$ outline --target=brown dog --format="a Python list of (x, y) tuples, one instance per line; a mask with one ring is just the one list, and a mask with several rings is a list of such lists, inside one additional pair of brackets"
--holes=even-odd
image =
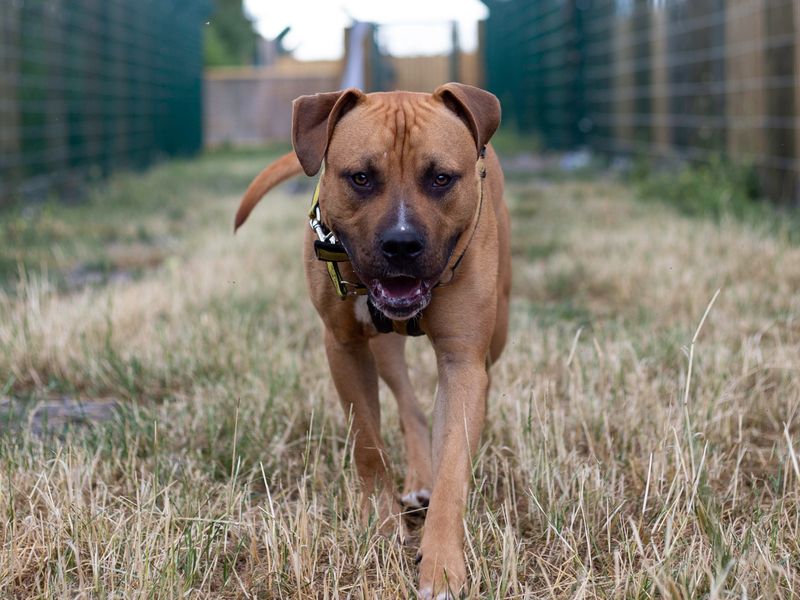
[[(471, 476), (471, 459), (482, 431), (489, 380), (488, 367), (500, 354), (506, 341), (511, 273), (508, 212), (503, 199), (503, 176), (494, 151), (486, 146), (500, 122), (500, 104), (492, 94), (474, 87), (452, 83), (439, 87), (432, 95), (402, 92), (365, 94), (355, 89), (300, 97), (293, 103), (293, 151), (269, 166), (249, 186), (236, 217), (237, 229), (268, 189), (302, 170), (311, 177), (323, 168), (305, 241), (304, 263), (311, 298), (326, 327), (325, 344), (332, 376), (344, 409), (353, 421), (355, 460), (369, 508), (372, 495), (385, 524), (401, 513), (381, 440), (378, 375), (388, 384), (398, 403), (408, 462), (401, 502), (408, 508), (428, 508), (420, 547), (420, 597), (446, 597), (461, 590), (466, 580), (462, 522)], [(390, 331), (427, 335), (435, 350), (440, 378), (434, 408), (432, 437), (409, 380), (404, 354), (405, 338)]]

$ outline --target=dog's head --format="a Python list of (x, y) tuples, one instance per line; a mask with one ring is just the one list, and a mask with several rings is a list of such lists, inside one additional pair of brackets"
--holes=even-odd
[(440, 87), (432, 94), (399, 92), (366, 94), (354, 89), (297, 98), (293, 106), (292, 140), (297, 157), (307, 175), (315, 175), (325, 163), (320, 192), (321, 217), (345, 246), (355, 272), (367, 287), (375, 306), (391, 319), (407, 319), (427, 306), (433, 286), (442, 278), (460, 240), (469, 232), (477, 211), (480, 194), (479, 154), (500, 123), (500, 104), (494, 95), (474, 87), (452, 83)]

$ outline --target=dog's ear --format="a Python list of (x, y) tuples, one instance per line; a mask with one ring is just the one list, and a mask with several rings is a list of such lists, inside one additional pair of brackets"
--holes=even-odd
[(500, 124), (501, 110), (499, 100), (491, 93), (473, 86), (457, 83), (448, 83), (439, 87), (434, 91), (433, 96), (441, 99), (448, 108), (455, 113), (466, 123), (474, 138), (479, 152), (488, 142)]
[(305, 173), (310, 176), (315, 175), (319, 170), (325, 155), (336, 122), (365, 95), (359, 90), (352, 88), (341, 91), (302, 96), (293, 101), (292, 130), (292, 139), (294, 150)]

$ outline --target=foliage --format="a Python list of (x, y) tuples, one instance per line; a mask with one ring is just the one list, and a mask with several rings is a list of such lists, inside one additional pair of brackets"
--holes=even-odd
[(249, 65), (254, 62), (258, 35), (253, 28), (253, 24), (244, 13), (241, 0), (214, 0), (214, 11), (205, 30), (205, 65), (209, 67), (226, 66)]
[(533, 135), (528, 135), (521, 133), (515, 128), (503, 126), (494, 134), (491, 140), (491, 144), (497, 152), (503, 155), (511, 155), (521, 153), (533, 153), (540, 152), (542, 148), (541, 140), (537, 137)]
[(762, 204), (756, 171), (751, 167), (737, 165), (727, 160), (717, 157), (707, 163), (684, 165), (674, 169), (663, 169), (653, 168), (644, 160), (639, 161), (632, 175), (639, 197), (646, 200), (656, 200), (665, 202), (683, 213), (692, 216), (705, 216), (719, 219), (723, 215), (730, 214), (742, 218), (762, 216), (771, 209)]

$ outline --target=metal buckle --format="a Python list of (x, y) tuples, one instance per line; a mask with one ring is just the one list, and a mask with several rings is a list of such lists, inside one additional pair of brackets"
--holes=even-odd
[(328, 230), (326, 234), (326, 227), (322, 224), (319, 204), (317, 201), (313, 208), (313, 216), (310, 218), (309, 223), (310, 228), (315, 232), (319, 240), (327, 243), (336, 244), (338, 241), (333, 232)]
[[(343, 299), (349, 296), (363, 295), (367, 293), (366, 286), (360, 283), (350, 282), (343, 279), (340, 272), (337, 261), (331, 261), (325, 260), (329, 275), (338, 296)], [(318, 200), (312, 208), (309, 224), (310, 228), (314, 231), (320, 242), (331, 244), (337, 244), (338, 240), (332, 231), (328, 230), (322, 223), (320, 210)]]

